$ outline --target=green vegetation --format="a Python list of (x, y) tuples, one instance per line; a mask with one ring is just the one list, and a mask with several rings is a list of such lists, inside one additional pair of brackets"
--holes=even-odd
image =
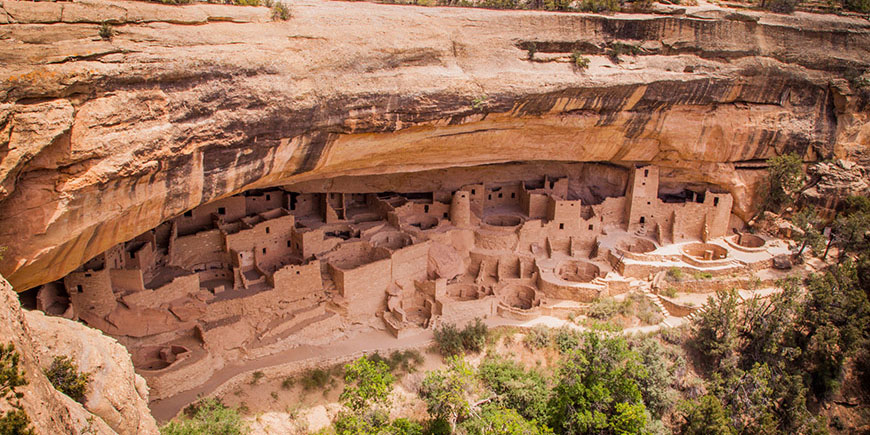
[(252, 385), (256, 384), (265, 376), (263, 372), (261, 371), (256, 371), (252, 373), (252, 377), (250, 383)]
[(447, 323), (434, 331), (434, 337), (437, 345), (441, 353), (446, 356), (457, 355), (464, 351), (473, 352), (480, 352), (485, 346), (488, 329), (481, 319), (475, 319), (475, 321), (466, 325), (461, 331), (455, 325)]
[(588, 309), (587, 314), (590, 318), (603, 321), (618, 315), (629, 317), (637, 317), (643, 324), (650, 325), (658, 324), (663, 320), (663, 316), (655, 305), (647, 298), (639, 293), (629, 293), (622, 301), (618, 301), (612, 298), (603, 298), (598, 300)]
[(271, 6), (272, 12), (272, 17), (273, 21), (285, 21), (289, 20), (292, 16), (290, 9), (286, 4), (281, 1), (277, 1)]
[(471, 108), (474, 110), (481, 110), (485, 105), (489, 97), (486, 95), (483, 95), (476, 97), (472, 100), (471, 104)]
[(580, 11), (587, 12), (618, 12), (621, 8), (621, 2), (618, 0), (582, 0), (578, 8)]
[(478, 373), (481, 380), (488, 389), (492, 398), (492, 403), (504, 408), (517, 410), (522, 417), (532, 420), (541, 421), (546, 421), (548, 413), (547, 405), (549, 397), (549, 389), (545, 376), (540, 372), (533, 370), (527, 370), (514, 361), (500, 357), (490, 355), (478, 366)]
[(548, 327), (541, 325), (536, 325), (536, 326), (527, 331), (523, 341), (526, 346), (531, 349), (540, 349), (548, 347), (551, 343), (551, 335), (550, 330)]
[(791, 14), (789, 13), (793, 13), (796, 7), (800, 2), (800, 0), (762, 0), (760, 4), (761, 8), (769, 10), (773, 12)]
[(461, 432), (467, 435), (536, 435), (553, 434), (552, 430), (533, 421), (526, 420), (514, 409), (491, 406), (485, 406), (479, 417), (468, 420), (460, 426)]
[(111, 25), (107, 22), (103, 22), (100, 26), (99, 31), (99, 36), (103, 39), (107, 40), (111, 40), (113, 36), (113, 30)]
[(585, 70), (589, 68), (590, 58), (584, 57), (580, 51), (574, 51), (571, 56), (572, 63), (577, 69), (581, 70)]
[(768, 166), (768, 179), (763, 189), (762, 198), (763, 210), (778, 212), (784, 207), (790, 205), (794, 202), (794, 197), (803, 184), (803, 174), (802, 161), (800, 156), (793, 153), (773, 157), (767, 160)]
[(295, 384), (295, 379), (291, 376), (287, 376), (289, 377), (285, 377), (282, 381), (281, 388), (287, 390), (288, 390), (292, 389)]
[(683, 278), (683, 274), (682, 270), (676, 267), (671, 267), (667, 272), (666, 277), (669, 281), (678, 282), (682, 280)]
[(806, 247), (810, 247), (815, 255), (822, 255), (825, 245), (825, 238), (818, 229), (822, 224), (815, 212), (813, 208), (807, 207), (800, 212), (793, 215), (791, 220), (792, 224), (800, 230), (800, 232), (793, 232), (792, 237), (796, 242), (800, 243), (799, 255), (803, 253)]
[(386, 358), (381, 356), (377, 352), (368, 358), (372, 361), (377, 361), (382, 362), (389, 367), (390, 372), (402, 371), (406, 373), (412, 373), (416, 371), (418, 366), (424, 362), (424, 359), (422, 355), (418, 350), (412, 349), (401, 351), (394, 351)]
[(307, 370), (301, 377), (301, 383), (305, 391), (308, 391), (316, 389), (323, 389), (329, 384), (332, 379), (332, 372), (329, 370), (318, 368)]
[(372, 361), (363, 357), (345, 366), (345, 387), (339, 398), (342, 403), (356, 413), (374, 406), (387, 404), (388, 395), (391, 390), (394, 379), (387, 364), (381, 361)]
[(460, 356), (451, 356), (448, 360), (446, 369), (429, 372), (424, 380), (420, 389), (420, 395), (425, 400), (429, 414), (436, 420), (440, 419), (449, 423), (452, 433), (455, 429), (456, 423), (469, 417), (473, 407), (472, 398), (477, 394), (478, 386), (474, 368)]
[(620, 63), (623, 55), (628, 55), (635, 56), (641, 53), (641, 50), (639, 46), (618, 42), (609, 43), (604, 53), (615, 63)]
[(0, 345), (0, 397), (8, 406), (6, 410), (0, 413), (0, 434), (5, 435), (19, 434), (24, 435), (33, 435), (34, 433), (30, 425), (30, 419), (20, 402), (24, 394), (15, 390), (28, 384), (23, 368), (19, 367), (20, 363), (20, 355), (13, 344), (9, 343), (5, 345)]
[(870, 0), (843, 0), (843, 6), (848, 10), (864, 13), (870, 13)]
[(86, 399), (86, 395), (90, 378), (90, 374), (80, 372), (76, 363), (67, 356), (56, 356), (47, 370), (45, 370), (45, 375), (56, 389), (61, 392), (80, 403), (84, 403)]
[(161, 435), (239, 435), (247, 433), (247, 429), (238, 411), (228, 408), (216, 399), (204, 399), (186, 410), (186, 415), (178, 419), (173, 420), (160, 428)]
[(527, 56), (528, 60), (534, 60), (534, 57), (537, 51), (537, 47), (535, 43), (536, 42), (531, 42), (527, 44)]

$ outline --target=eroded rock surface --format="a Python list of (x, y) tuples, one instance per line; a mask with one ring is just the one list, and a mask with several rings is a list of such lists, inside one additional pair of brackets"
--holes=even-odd
[(119, 434), (158, 434), (156, 423), (148, 408), (148, 388), (143, 378), (135, 373), (130, 357), (126, 349), (114, 340), (94, 329), (80, 323), (57, 317), (49, 317), (38, 311), (26, 311), (25, 316), (30, 332), (43, 365), (47, 367), (56, 356), (68, 356), (76, 362), (80, 370), (91, 374), (85, 409), (98, 416)]
[[(101, 419), (67, 396), (55, 390), (43, 374), (39, 359), (39, 352), (41, 335), (29, 326), (28, 316), (20, 308), (17, 296), (5, 279), (0, 276), (0, 335), (2, 344), (12, 343), (20, 355), (28, 384), (16, 390), (24, 394), (22, 404), (31, 421), (31, 427), (41, 434), (112, 434), (117, 433)], [(90, 336), (99, 335), (105, 341), (109, 339), (98, 332), (77, 324), (74, 330), (85, 330)], [(84, 352), (99, 353), (105, 350), (99, 341), (90, 343), (99, 346), (91, 349), (78, 349), (79, 353)], [(154, 430), (146, 430), (150, 427), (146, 425), (139, 426), (145, 431), (139, 433), (156, 433), (153, 418), (146, 414)], [(143, 408), (145, 400), (138, 403), (127, 402), (122, 406), (131, 406), (147, 412), (147, 408)], [(132, 366), (128, 359), (125, 367), (116, 367), (115, 370), (129, 370), (132, 374)], [(45, 320), (58, 323), (62, 319), (51, 318)], [(114, 385), (112, 389), (123, 389), (126, 385)], [(115, 351), (126, 352), (116, 344)], [(72, 327), (67, 320), (65, 327)], [(123, 381), (115, 377), (114, 381)]]
[[(867, 91), (853, 88), (842, 72), (867, 69), (870, 56), (870, 24), (858, 19), (800, 14), (789, 16), (749, 13), (739, 19), (692, 9), (687, 16), (600, 15), (410, 7), (306, 0), (292, 3), (293, 18), (286, 22), (269, 22), (269, 9), (200, 5), (173, 7), (146, 3), (94, 1), (67, 3), (3, 2), (0, 29), (0, 244), (10, 247), (0, 267), (19, 291), (59, 278), (100, 253), (198, 205), (251, 188), (325, 183), (334, 178), (392, 174), (408, 182), (418, 171), (516, 161), (653, 163), (661, 167), (662, 181), (714, 183), (732, 193), (735, 213), (745, 219), (751, 214), (759, 161), (778, 153), (795, 150), (809, 160), (852, 153), (868, 143)], [(615, 63), (605, 54), (615, 40), (639, 46), (640, 54)], [(569, 56), (575, 50), (590, 58), (588, 71), (572, 67)], [(113, 22), (113, 39), (99, 38), (99, 22)], [(527, 48), (533, 43), (539, 55), (529, 61)]]

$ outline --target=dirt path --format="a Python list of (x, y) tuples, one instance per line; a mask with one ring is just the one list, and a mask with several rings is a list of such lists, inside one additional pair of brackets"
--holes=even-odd
[[(152, 401), (149, 405), (153, 415), (160, 422), (164, 422), (174, 417), (185, 407), (199, 398), (210, 395), (225, 383), (238, 375), (279, 365), (294, 362), (327, 360), (355, 354), (362, 352), (371, 353), (388, 349), (424, 347), (433, 341), (433, 332), (427, 329), (419, 334), (399, 339), (384, 331), (374, 331), (363, 333), (328, 346), (300, 346), (261, 358), (234, 365), (228, 365), (218, 371), (205, 383), (195, 388), (165, 399)], [(584, 328), (566, 320), (548, 316), (542, 316), (530, 321), (520, 321), (495, 317), (486, 320), (486, 324), (491, 327), (502, 326), (532, 326), (540, 324), (555, 328), (567, 325), (580, 330)], [(659, 325), (626, 329), (622, 333), (645, 332), (658, 329)]]

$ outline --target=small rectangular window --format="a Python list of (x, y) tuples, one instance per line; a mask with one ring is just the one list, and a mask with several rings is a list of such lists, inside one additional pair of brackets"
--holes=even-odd
[(184, 217), (192, 217), (192, 210), (189, 210), (184, 213)]
[(226, 211), (225, 207), (219, 207), (218, 210), (218, 214), (223, 215), (227, 214), (226, 213)]
[(559, 225), (559, 229), (562, 230), (564, 229), (564, 223), (560, 223)]
[(266, 200), (269, 201), (270, 199), (270, 195), (268, 194), (266, 194)]
[(265, 254), (266, 254), (267, 250), (266, 248), (262, 248), (262, 253)]
[(266, 227), (265, 230), (266, 234), (269, 234), (270, 232), (270, 227)]
[(588, 225), (588, 230), (590, 230), (590, 231), (594, 229), (594, 228), (593, 224), (589, 224), (591, 225)]
[(649, 170), (647, 169), (645, 169), (644, 172), (644, 177), (648, 177)]
[(511, 194), (511, 198), (515, 198), (516, 197), (516, 193), (514, 192), (512, 193)]
[(719, 198), (717, 197), (715, 198), (714, 199), (713, 205), (715, 206), (718, 206), (719, 200)]
[(501, 193), (499, 193), (498, 196), (498, 198), (503, 198), (503, 194)]
[(489, 201), (490, 200), (492, 199), (492, 195), (490, 193), (488, 196)]
[(83, 288), (82, 285), (78, 285), (77, 284), (76, 289), (78, 293), (82, 293), (83, 292)]
[(476, 190), (474, 189), (472, 189), (471, 192), (472, 195), (475, 195), (476, 194)]
[(292, 243), (289, 239), (287, 242), (287, 247), (290, 248), (292, 247)]

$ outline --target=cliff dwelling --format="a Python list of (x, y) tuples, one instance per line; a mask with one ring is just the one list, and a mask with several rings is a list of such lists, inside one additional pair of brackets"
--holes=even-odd
[(153, 400), (168, 397), (207, 381), (213, 372), (230, 362), (259, 358), (297, 346), (326, 343), (370, 330), (385, 330), (399, 339), (445, 323), (463, 324), (478, 318), (532, 319), (544, 315), (565, 317), (602, 298), (619, 295), (648, 284), (656, 274), (672, 269), (721, 276), (772, 267), (772, 259), (787, 248), (760, 235), (742, 233), (743, 222), (732, 214), (732, 195), (711, 185), (700, 186), (670, 181), (663, 187), (656, 165), (630, 165), (567, 173), (540, 175), (492, 182), (473, 170), (464, 171), (456, 189), (404, 192), (301, 191), (289, 186), (249, 191), (198, 206), (98, 255), (61, 280), (40, 287), (36, 304), (47, 313), (81, 321), (118, 339), (131, 352), (136, 370), (148, 380)]

